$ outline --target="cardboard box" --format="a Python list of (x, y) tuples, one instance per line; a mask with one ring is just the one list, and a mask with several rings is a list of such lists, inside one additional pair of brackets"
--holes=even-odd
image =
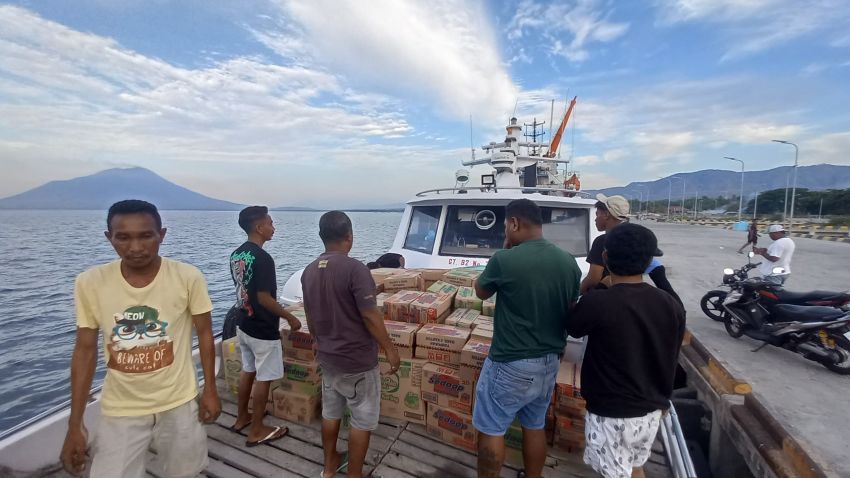
[(304, 361), (288, 357), (284, 357), (284, 379), (294, 381), (317, 383), (321, 383), (322, 374), (321, 367), (317, 361)]
[(492, 342), (494, 331), (489, 326), (479, 325), (474, 328), (471, 333), (470, 338), (475, 339), (481, 341), (488, 341)]
[(442, 323), (449, 314), (452, 304), (452, 296), (447, 294), (442, 294), (427, 292), (420, 295), (417, 299), (410, 303), (409, 308), (409, 312), (410, 322), (414, 323), (425, 324)]
[(320, 396), (303, 394), (278, 388), (272, 393), (274, 405), (272, 413), (276, 417), (298, 423), (309, 424), (320, 415)]
[(405, 420), (426, 426), (426, 406), (420, 395), (420, 391), (422, 379), (422, 371), (425, 361), (417, 359), (402, 359), (399, 370), (389, 375), (390, 366), (385, 356), (379, 355), (379, 364), (381, 372), (381, 415), (388, 417)]
[(561, 362), (556, 380), (556, 393), (559, 397), (582, 398), (580, 390), (581, 369), (581, 365), (568, 362)]
[(418, 345), (415, 349), (415, 357), (430, 362), (456, 366), (459, 366), (461, 351), (449, 351), (424, 347)]
[(386, 278), (383, 282), (384, 291), (396, 291), (407, 290), (424, 291), (424, 282), (420, 273), (409, 270), (399, 270), (399, 272)]
[(410, 304), (418, 298), (423, 293), (418, 291), (399, 291), (390, 297), (385, 299), (384, 303), (385, 313), (385, 320), (391, 320), (403, 322), (411, 322)]
[(495, 316), (496, 298), (495, 293), (493, 296), (483, 301), (482, 306), (482, 315), (491, 317)]
[(455, 297), (454, 303), (455, 309), (472, 309), (476, 310), (480, 313), (482, 310), (483, 301), (477, 297), (475, 290), (471, 287), (460, 287)]
[(474, 384), (480, 375), (484, 362), (489, 354), (491, 343), (487, 341), (483, 341), (475, 339), (471, 339), (463, 348), (461, 354), (460, 377), (463, 382), (469, 384)]
[(412, 359), (414, 355), (416, 334), (421, 325), (401, 322), (385, 321), (384, 323), (390, 338), (402, 359)]
[(474, 321), (481, 315), (477, 310), (467, 309), (460, 308), (451, 313), (445, 320), (445, 324), (471, 330), (473, 327)]
[(411, 269), (420, 273), (423, 280), (425, 289), (429, 289), (434, 283), (441, 281), (443, 276), (449, 269)]
[(222, 362), (224, 369), (225, 382), (229, 391), (234, 394), (238, 394), (238, 389), (242, 368), (241, 350), (237, 336), (229, 339), (222, 341)]
[(440, 293), (450, 295), (453, 297), (457, 292), (459, 287), (442, 281), (438, 281), (433, 284), (427, 288), (427, 292)]
[(430, 348), (443, 350), (460, 352), (468, 340), (470, 334), (470, 330), (442, 324), (424, 324), (417, 333), (417, 345)]
[(481, 266), (477, 267), (459, 268), (451, 270), (444, 274), (442, 280), (445, 282), (461, 287), (471, 287), (476, 279), (478, 278), (485, 267)]
[(429, 362), (424, 365), (422, 372), (421, 397), (424, 401), (437, 404), (442, 407), (447, 407), (464, 413), (471, 414), (475, 391), (471, 384), (465, 384), (461, 381), (458, 368)]
[(473, 328), (480, 326), (483, 326), (492, 330), (494, 327), (494, 318), (491, 316), (487, 316), (482, 314), (477, 317), (473, 324)]
[(401, 272), (405, 272), (405, 269), (393, 268), (378, 268), (370, 271), (374, 281), (376, 285), (384, 283), (386, 279)]
[(376, 299), (377, 307), (386, 318), (385, 301), (394, 294), (387, 292), (382, 292), (376, 295)]
[(567, 414), (563, 414), (555, 413), (554, 417), (555, 423), (554, 427), (557, 432), (571, 431), (577, 433), (584, 433), (585, 427), (585, 419)]
[(285, 379), (283, 379), (275, 382), (277, 388), (284, 390), (282, 391), (292, 392), (305, 395), (317, 396), (321, 396), (322, 385), (321, 381), (317, 382), (308, 382)]
[(313, 347), (315, 340), (310, 334), (307, 326), (306, 313), (303, 307), (296, 306), (285, 309), (298, 319), (301, 324), (301, 328), (297, 331), (293, 332), (287, 320), (280, 319), (280, 332), (282, 343), (284, 356), (304, 361), (314, 361), (316, 357)]
[(446, 443), (461, 447), (473, 452), (477, 452), (477, 433), (473, 425), (471, 415), (462, 413), (451, 409), (445, 408), (433, 403), (429, 403), (427, 407), (427, 424), (426, 429), (428, 434)]

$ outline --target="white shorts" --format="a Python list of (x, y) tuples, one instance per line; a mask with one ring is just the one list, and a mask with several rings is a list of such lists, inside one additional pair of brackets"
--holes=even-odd
[(255, 380), (263, 382), (266, 381), (274, 381), (280, 379), (284, 376), (284, 371), (282, 345), (280, 340), (266, 340), (254, 338), (238, 329), (237, 334), (240, 345), (242, 360), (242, 370), (249, 373), (256, 373)]
[(584, 454), (584, 461), (605, 478), (630, 478), (632, 474), (632, 469), (643, 466), (651, 455), (651, 449), (659, 428), (662, 414), (661, 410), (657, 410), (642, 417), (630, 418), (612, 418), (599, 416), (588, 412), (585, 419), (586, 435), (586, 446)]
[(146, 476), (147, 453), (151, 446), (157, 453), (156, 461), (160, 464), (165, 476), (172, 478), (184, 478), (195, 477), (206, 468), (208, 464), (206, 431), (198, 419), (198, 405), (194, 399), (173, 409), (160, 413), (135, 417), (117, 417), (101, 416), (92, 444), (93, 456), (90, 478), (142, 478)]

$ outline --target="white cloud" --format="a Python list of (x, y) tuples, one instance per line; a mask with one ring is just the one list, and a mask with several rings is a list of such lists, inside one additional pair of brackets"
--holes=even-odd
[(523, 0), (517, 8), (517, 12), (508, 24), (508, 39), (517, 42), (523, 41), (529, 32), (539, 33), (548, 45), (550, 54), (561, 56), (575, 63), (583, 62), (590, 57), (590, 45), (594, 43), (609, 43), (623, 36), (629, 28), (629, 24), (613, 22), (608, 20), (613, 9), (595, 0), (581, 0), (565, 2), (553, 2), (545, 6), (532, 0)]
[(814, 0), (810, 1), (788, 0), (656, 0), (656, 7), (661, 25), (671, 25), (680, 23), (701, 22), (711, 24), (713, 30), (720, 33), (728, 44), (727, 51), (720, 61), (735, 60), (785, 44), (797, 38), (817, 32), (831, 34), (845, 32), (850, 15), (846, 0)]
[(448, 119), (464, 119), (470, 114), (491, 119), (502, 118), (510, 109), (519, 92), (505, 68), (495, 36), (482, 3), (456, 0), (437, 0), (425, 3), (378, 0), (366, 4), (325, 0), (309, 2), (278, 0), (274, 2), (283, 18), (273, 25), (265, 24), (253, 29), (257, 38), (283, 57), (330, 69), (352, 80), (379, 90), (406, 97), (413, 102), (433, 106)]
[(800, 151), (800, 164), (817, 164), (824, 163), (850, 165), (850, 131), (836, 133), (824, 134), (811, 139), (800, 141), (799, 145)]

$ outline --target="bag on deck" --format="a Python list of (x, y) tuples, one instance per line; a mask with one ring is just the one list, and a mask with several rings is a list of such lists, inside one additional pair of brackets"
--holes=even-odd
[(244, 319), (245, 315), (244, 309), (238, 306), (234, 305), (228, 311), (224, 320), (222, 330), (222, 341), (236, 336), (238, 327)]

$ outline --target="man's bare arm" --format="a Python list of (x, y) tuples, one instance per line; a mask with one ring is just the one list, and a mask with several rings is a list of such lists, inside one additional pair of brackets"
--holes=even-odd
[(97, 348), (99, 329), (77, 327), (75, 344), (71, 362), (71, 410), (68, 425), (68, 429), (61, 454), (61, 460), (65, 470), (73, 474), (78, 474), (85, 470), (88, 437), (83, 422), (84, 414), (92, 383), (97, 361)]
[(283, 306), (267, 291), (258, 291), (257, 296), (257, 300), (261, 306), (277, 316), (287, 320), (292, 330), (297, 332), (301, 327), (301, 323), (296, 317), (289, 312), (285, 310)]
[(473, 284), (474, 289), (477, 297), (482, 300), (486, 300), (492, 297), (496, 293), (493, 291), (491, 291), (485, 288), (481, 287), (477, 279), (476, 279)]
[(364, 324), (371, 335), (375, 338), (379, 345), (385, 352), (393, 372), (399, 369), (400, 363), (400, 359), (397, 351), (389, 336), (384, 323), (383, 316), (376, 306), (366, 308), (359, 310), (364, 321)]
[(205, 423), (212, 423), (217, 419), (221, 412), (221, 403), (217, 392), (215, 374), (215, 353), (214, 336), (212, 327), (211, 312), (191, 316), (195, 328), (199, 343), (199, 351), (204, 377), (204, 387), (199, 409), (199, 419)]
[(601, 282), (603, 275), (604, 271), (604, 267), (599, 265), (591, 264), (587, 275), (581, 283), (580, 288), (581, 295), (586, 293), (595, 287)]

